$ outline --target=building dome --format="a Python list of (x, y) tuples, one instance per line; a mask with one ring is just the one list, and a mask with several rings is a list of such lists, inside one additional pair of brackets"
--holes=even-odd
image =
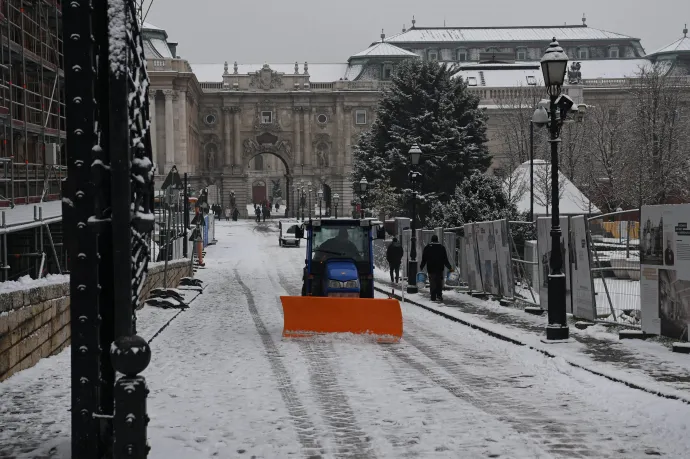
[(150, 23), (144, 22), (142, 28), (144, 44), (144, 53), (147, 59), (171, 59), (176, 57), (176, 49), (177, 43), (170, 42), (166, 31)]

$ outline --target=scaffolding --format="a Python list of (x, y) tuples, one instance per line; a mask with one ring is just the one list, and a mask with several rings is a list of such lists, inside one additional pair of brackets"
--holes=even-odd
[(62, 24), (61, 0), (0, 0), (0, 94), (0, 207), (13, 207), (18, 204), (28, 204), (60, 199), (62, 179), (67, 175), (62, 146), (65, 138), (65, 120)]

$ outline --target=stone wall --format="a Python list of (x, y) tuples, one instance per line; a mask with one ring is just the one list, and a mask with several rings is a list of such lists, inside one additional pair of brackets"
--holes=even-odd
[(35, 365), (40, 359), (57, 353), (69, 344), (70, 332), (70, 312), (69, 283), (60, 283), (0, 294), (0, 382), (17, 372)]
[[(0, 382), (16, 373), (33, 366), (42, 358), (56, 354), (69, 345), (71, 333), (70, 324), (70, 282), (64, 282), (0, 294)], [(176, 287), (182, 277), (191, 276), (192, 269), (188, 259), (172, 261), (168, 263), (168, 287)], [(142, 289), (142, 298), (148, 298), (151, 290), (163, 286), (164, 272), (164, 263), (150, 264), (146, 283)]]

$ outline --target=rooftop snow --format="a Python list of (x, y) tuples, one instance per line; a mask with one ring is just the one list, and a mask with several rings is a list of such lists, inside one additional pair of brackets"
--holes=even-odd
[(160, 31), (164, 31), (164, 29), (162, 29), (150, 23), (144, 21), (142, 29), (145, 30), (151, 30)]
[(417, 54), (403, 49), (391, 44), (383, 42), (379, 42), (352, 56), (353, 58), (360, 57), (419, 57)]
[(685, 36), (672, 43), (648, 55), (653, 55), (669, 53), (680, 52), (690, 52), (690, 37)]
[[(348, 63), (308, 63), (308, 69), (311, 82), (332, 82), (337, 81), (344, 77), (348, 68)], [(199, 82), (221, 82), (224, 71), (224, 64), (190, 64)], [(271, 69), (288, 75), (294, 75), (294, 63), (284, 63), (280, 64), (269, 64)], [(238, 64), (238, 74), (243, 75), (261, 70), (264, 64)], [(303, 75), (304, 71), (303, 64), (299, 64), (299, 73)], [(229, 72), (233, 73), (233, 64), (229, 62)]]
[(513, 27), (471, 28), (430, 28), (416, 27), (385, 39), (386, 42), (395, 43), (457, 42), (485, 42), (518, 41), (522, 42), (533, 41), (544, 41), (549, 42), (555, 37), (560, 41), (634, 39), (628, 36), (580, 25), (575, 26)]
[[(540, 69), (512, 69), (490, 70), (471, 70), (462, 70), (453, 76), (461, 76), (466, 81), (470, 78), (475, 78), (477, 83), (475, 86), (498, 87), (529, 86), (528, 77), (533, 77), (536, 85), (542, 85), (543, 77)], [(482, 79), (480, 73), (483, 73), (485, 85), (481, 84)]]
[(150, 39), (151, 44), (158, 53), (163, 58), (173, 58), (172, 53), (166, 41), (161, 39), (155, 38)]
[(588, 60), (576, 61), (581, 63), (581, 71), (583, 79), (614, 78), (634, 77), (638, 74), (641, 68), (652, 64), (648, 59), (608, 59), (606, 60)]
[[(563, 184), (562, 193), (559, 204), (561, 215), (594, 214), (598, 214), (602, 212), (561, 172), (559, 170), (559, 184)], [(529, 179), (529, 160), (519, 166), (511, 175), (512, 197), (517, 198), (516, 203), (519, 212), (528, 212), (530, 208)], [(543, 197), (543, 190), (538, 189), (535, 185), (534, 215), (548, 215), (550, 210), (540, 203), (547, 202)], [(550, 176), (550, 166), (545, 160), (534, 160), (534, 177)], [(503, 184), (507, 187), (507, 181)]]

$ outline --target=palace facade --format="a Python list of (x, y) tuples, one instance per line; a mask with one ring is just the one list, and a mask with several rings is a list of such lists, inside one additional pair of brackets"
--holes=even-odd
[(324, 191), (324, 207), (331, 207), (334, 193), (340, 195), (339, 212), (348, 211), (353, 198), (351, 183), (352, 149), (360, 133), (372, 124), (377, 102), (397, 66), (406, 59), (422, 59), (459, 64), (459, 73), (489, 111), (489, 149), (494, 158), (494, 168), (500, 169), (504, 146), (497, 131), (501, 108), (496, 100), (542, 85), (539, 59), (555, 36), (575, 65), (563, 90), (578, 103), (595, 104), (597, 100), (621, 91), (643, 66), (662, 61), (669, 74), (683, 76), (690, 72), (690, 41), (686, 29), (677, 41), (648, 55), (637, 38), (589, 27), (584, 18), (582, 25), (545, 27), (504, 27), (482, 28), (418, 27), (414, 20), (412, 27), (390, 37), (381, 34), (381, 40), (339, 64), (304, 63), (248, 64), (226, 61), (215, 64), (194, 64), (176, 55), (177, 44), (169, 42), (166, 30), (145, 23), (145, 49), (151, 83), (154, 158), (161, 178), (174, 166), (188, 174), (193, 187), (218, 184), (220, 202), (228, 205), (230, 192), (234, 192), (241, 212), (250, 204), (280, 193), (284, 205), (294, 201), (294, 185), (300, 182)]

